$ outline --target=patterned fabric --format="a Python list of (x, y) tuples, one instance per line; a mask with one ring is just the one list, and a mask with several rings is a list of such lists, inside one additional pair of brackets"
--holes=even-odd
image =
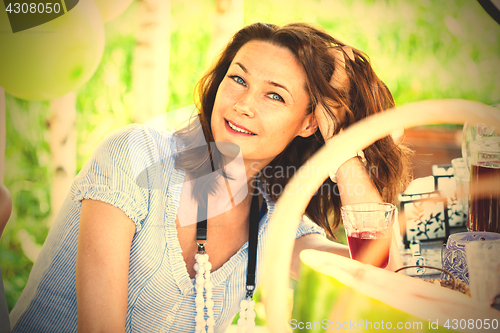
[[(469, 284), (469, 275), (467, 266), (466, 245), (467, 244), (474, 241), (486, 241), (500, 239), (500, 234), (489, 232), (473, 231), (475, 232), (464, 232), (450, 235), (446, 244), (446, 249), (444, 250), (442, 267), (451, 273), (454, 277), (467, 284)], [(443, 273), (441, 277), (443, 279), (449, 279), (448, 275)]]
[[(13, 333), (22, 332), (77, 332), (77, 320), (75, 271), (81, 200), (92, 199), (106, 202), (119, 208), (135, 223), (136, 231), (131, 245), (128, 287), (128, 305), (126, 319), (126, 332), (193, 332), (195, 328), (195, 292), (193, 280), (189, 277), (177, 236), (176, 219), (184, 173), (175, 169), (172, 155), (176, 149), (175, 141), (171, 134), (154, 130), (146, 126), (131, 125), (109, 135), (99, 146), (76, 178), (69, 194), (46, 240), (38, 259), (34, 265), (27, 284), (10, 316)], [(212, 274), (215, 323), (215, 332), (224, 332), (239, 309), (239, 302), (245, 295), (248, 243), (245, 243), (234, 256)], [(268, 211), (260, 221), (257, 266), (257, 285), (260, 280), (269, 221), (275, 206), (265, 195)], [(296, 238), (311, 233), (324, 234), (324, 230), (310, 221), (303, 220), (298, 228)], [(147, 187), (136, 185), (139, 178), (147, 183)]]

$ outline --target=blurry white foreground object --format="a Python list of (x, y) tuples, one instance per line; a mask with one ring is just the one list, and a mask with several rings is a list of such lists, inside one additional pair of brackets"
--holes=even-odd
[[(256, 333), (271, 333), (271, 332), (267, 327), (261, 326), (256, 326), (253, 328), (253, 332)], [(236, 325), (232, 325), (224, 332), (227, 333), (238, 333), (238, 326)]]
[(493, 298), (500, 294), (500, 240), (488, 240), (486, 241), (477, 241), (466, 244), (466, 250), (467, 264), (469, 275), (471, 298), (486, 305), (490, 305), (493, 300)]

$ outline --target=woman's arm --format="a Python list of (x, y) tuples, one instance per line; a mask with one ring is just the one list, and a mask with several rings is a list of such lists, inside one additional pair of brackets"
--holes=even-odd
[[(342, 164), (337, 170), (335, 176), (342, 205), (346, 205), (365, 202), (383, 202), (382, 198), (379, 193), (364, 164), (359, 157), (353, 157)], [(347, 89), (349, 81), (345, 68), (345, 61), (343, 53), (333, 48), (331, 50), (334, 55), (337, 66), (338, 66), (331, 78), (330, 84), (334, 87), (342, 89)], [(324, 108), (320, 107), (315, 111), (316, 121), (326, 143), (332, 136), (335, 125), (332, 120), (326, 114)], [(395, 270), (403, 266), (402, 261), (394, 234), (391, 242), (390, 257), (387, 270)], [(342, 48), (353, 61), (352, 51), (347, 47)], [(342, 119), (342, 113), (338, 109), (336, 112), (338, 119)]]
[(131, 242), (135, 231), (135, 226), (132, 220), (121, 210), (109, 204), (94, 200), (82, 200), (76, 269), (77, 306), (78, 314), (78, 332), (125, 332), (125, 322), (127, 309), (128, 291), (128, 273)]
[(363, 162), (357, 157), (353, 157), (342, 164), (338, 169), (336, 174), (336, 178), (342, 206), (365, 202), (382, 202), (382, 199), (379, 193), (369, 175)]

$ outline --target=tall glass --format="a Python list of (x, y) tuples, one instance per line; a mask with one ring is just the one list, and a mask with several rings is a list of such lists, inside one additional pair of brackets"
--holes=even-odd
[(395, 216), (395, 206), (389, 203), (361, 203), (341, 207), (341, 211), (343, 222), (348, 240), (350, 255), (352, 259), (378, 267), (385, 268), (388, 264), (390, 252), (390, 247), (392, 235), (392, 228)]
[(469, 125), (464, 129), (469, 137), (468, 150), (468, 160), (470, 167), (470, 180), (469, 211), (467, 223), (467, 229), (470, 231), (487, 231), (500, 233), (500, 137), (495, 133), (493, 129), (484, 124), (477, 124), (473, 125)]

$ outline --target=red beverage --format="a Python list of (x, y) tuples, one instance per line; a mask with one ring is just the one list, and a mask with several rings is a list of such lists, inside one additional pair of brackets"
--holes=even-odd
[[(500, 162), (480, 162), (479, 165), (471, 165), (470, 196), (470, 205), (467, 226), (469, 231), (487, 231), (500, 233), (500, 197), (498, 190), (500, 187)], [(485, 187), (479, 182), (485, 182), (488, 184), (495, 184), (493, 191), (485, 191)]]
[(355, 260), (381, 268), (385, 268), (388, 264), (391, 239), (391, 233), (381, 233), (379, 234), (375, 232), (366, 231), (364, 232), (353, 233), (349, 236), (347, 236), (351, 258)]

